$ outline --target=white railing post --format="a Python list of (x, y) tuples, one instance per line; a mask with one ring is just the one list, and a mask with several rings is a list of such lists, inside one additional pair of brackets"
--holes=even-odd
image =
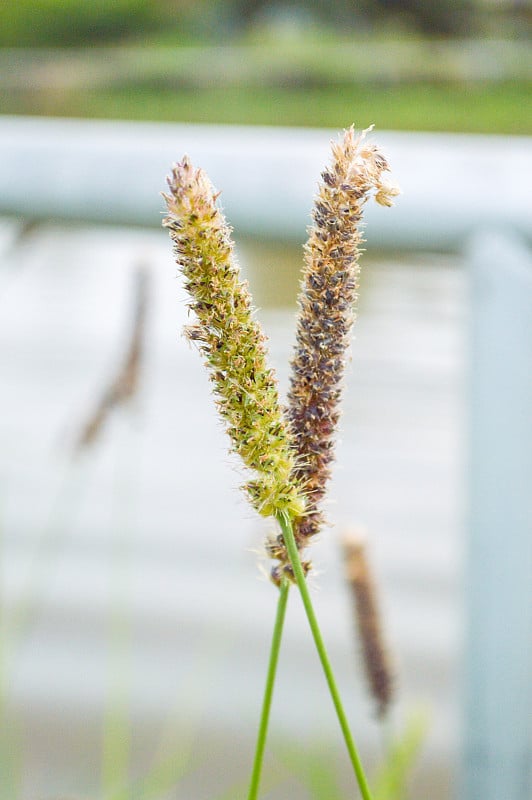
[(464, 748), (461, 800), (525, 800), (532, 797), (532, 256), (521, 240), (511, 233), (484, 231), (475, 236), (470, 252), (472, 295), (470, 414), (470, 461), (469, 546), (465, 580), (467, 601)]

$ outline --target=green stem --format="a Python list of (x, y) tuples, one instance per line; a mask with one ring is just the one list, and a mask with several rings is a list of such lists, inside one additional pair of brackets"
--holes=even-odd
[(313, 607), (312, 602), (302, 567), (294, 536), (291, 519), (286, 512), (280, 512), (277, 517), (283, 533), (284, 540), (298, 587), (325, 676), (354, 771), (363, 800), (371, 800), (371, 795), (368, 783), (351, 733), (326, 649)]
[(271, 644), (268, 668), (255, 754), (253, 767), (248, 796), (248, 800), (256, 800), (258, 793), (270, 713), (279, 654), (290, 585), (287, 579), (283, 578), (281, 584), (279, 595), (275, 622)]

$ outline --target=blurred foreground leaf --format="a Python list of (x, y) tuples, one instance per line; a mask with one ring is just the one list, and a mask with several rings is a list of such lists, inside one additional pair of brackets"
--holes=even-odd
[(421, 711), (416, 711), (408, 718), (404, 731), (400, 737), (391, 741), (385, 760), (373, 781), (373, 800), (401, 800), (406, 797), (407, 786), (426, 734), (428, 723), (427, 715)]

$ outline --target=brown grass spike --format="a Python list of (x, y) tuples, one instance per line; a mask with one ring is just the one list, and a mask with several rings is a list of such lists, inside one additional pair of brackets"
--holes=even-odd
[(299, 314), (287, 413), (297, 454), (295, 478), (305, 487), (307, 498), (306, 514), (296, 521), (295, 532), (298, 548), (303, 549), (310, 538), (320, 530), (324, 520), (319, 505), (325, 494), (334, 455), (335, 436), (340, 413), (339, 409), (346, 358), (355, 316), (362, 238), (361, 223), (364, 205), (372, 195), (379, 204), (389, 206), (399, 190), (385, 181), (384, 174), (389, 171), (388, 163), (377, 147), (364, 141), (366, 134), (371, 128), (357, 136), (352, 127), (345, 132), (341, 141), (332, 145), (332, 163), (323, 173), (312, 214), (313, 220), (305, 250), (305, 262), (299, 298)]
[(363, 539), (353, 531), (345, 534), (342, 542), (345, 561), (346, 575), (353, 603), (354, 615), (361, 644), (364, 666), (371, 693), (376, 703), (378, 717), (383, 719), (393, 699), (394, 685), (393, 673), (383, 635), (375, 582), (372, 576)]

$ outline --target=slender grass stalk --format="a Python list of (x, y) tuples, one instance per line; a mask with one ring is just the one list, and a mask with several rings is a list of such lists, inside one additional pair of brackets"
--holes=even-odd
[(258, 795), (270, 713), (279, 655), (290, 585), (289, 580), (283, 576), (280, 586), (275, 623), (272, 638), (266, 682), (257, 739), (254, 761), (248, 796), (248, 800), (256, 800)]
[(368, 782), (364, 772), (360, 758), (352, 736), (331, 665), (314, 610), (301, 562), (293, 531), (292, 521), (289, 515), (284, 512), (279, 512), (277, 516), (283, 535), (284, 542), (289, 556), (293, 572), (301, 597), (328, 686), (349, 755), (363, 800), (372, 800)]
[(138, 389), (142, 368), (143, 356), (145, 347), (146, 325), (149, 297), (149, 273), (145, 265), (139, 265), (134, 275), (134, 304), (128, 347), (123, 360), (111, 381), (105, 388), (95, 407), (88, 418), (84, 423), (75, 445), (76, 453), (93, 444), (100, 435), (109, 416), (116, 407), (132, 399)]

